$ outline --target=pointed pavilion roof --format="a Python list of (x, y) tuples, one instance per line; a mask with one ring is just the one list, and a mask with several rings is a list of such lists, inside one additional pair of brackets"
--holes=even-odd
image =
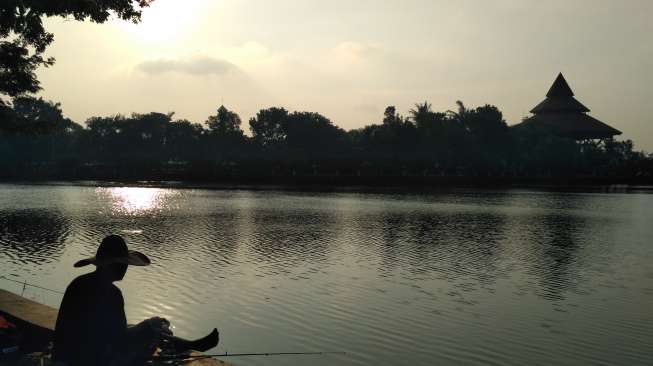
[(556, 79), (549, 90), (546, 95), (548, 97), (572, 97), (575, 95), (566, 81), (562, 73), (559, 73)]
[(547, 93), (547, 98), (530, 111), (535, 115), (514, 126), (519, 128), (530, 127), (538, 128), (549, 131), (559, 136), (571, 138), (578, 140), (591, 139), (599, 139), (610, 138), (616, 135), (621, 135), (621, 131), (617, 130), (606, 124), (586, 114), (590, 110), (574, 98), (574, 93), (564, 78), (564, 76), (560, 73)]
[(589, 112), (590, 110), (577, 100), (574, 98), (574, 94), (561, 72), (556, 79), (546, 95), (548, 97), (531, 110), (531, 113), (537, 114), (546, 113), (575, 112)]
[(622, 134), (622, 132), (584, 113), (551, 113), (549, 114), (541, 114), (532, 116), (516, 126), (520, 126), (520, 128), (531, 127), (544, 130), (559, 136), (570, 138), (577, 140), (598, 139), (612, 138), (613, 136)]

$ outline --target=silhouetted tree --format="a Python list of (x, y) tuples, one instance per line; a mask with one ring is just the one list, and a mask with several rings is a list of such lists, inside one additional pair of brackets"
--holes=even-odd
[(381, 125), (371, 125), (349, 133), (350, 138), (354, 145), (354, 150), (360, 152), (366, 170), (370, 170), (374, 174), (393, 175), (402, 174), (420, 159), (416, 154), (418, 147), (418, 139), (417, 130), (412, 122), (398, 114), (394, 106), (390, 106), (385, 109), (383, 120)]
[(433, 174), (437, 173), (441, 174), (449, 168), (455, 156), (454, 152), (464, 132), (463, 129), (448, 117), (447, 113), (437, 112), (432, 111), (431, 105), (425, 101), (423, 104), (416, 104), (414, 108), (410, 110), (410, 118), (415, 123), (419, 140), (419, 150), (423, 164), (423, 172)]
[(450, 119), (451, 120), (457, 123), (461, 126), (465, 128), (467, 128), (465, 121), (467, 119), (469, 112), (462, 101), (459, 100), (455, 102), (458, 107), (456, 111), (449, 110), (445, 113), (447, 113)]
[(469, 174), (505, 174), (508, 167), (508, 157), (512, 148), (508, 127), (500, 111), (495, 106), (486, 105), (472, 109), (467, 108), (462, 101), (457, 101), (457, 111), (447, 111), (447, 117), (453, 124), (449, 126), (449, 137), (455, 141), (452, 145), (457, 161), (458, 169), (462, 168)]
[(218, 108), (216, 116), (209, 116), (206, 122), (211, 132), (215, 134), (222, 135), (226, 135), (235, 134), (242, 135), (242, 131), (240, 127), (241, 123), (240, 117), (234, 112), (230, 111), (222, 105)]
[(14, 98), (12, 102), (13, 106), (14, 115), (22, 130), (27, 134), (53, 134), (70, 133), (79, 131), (83, 128), (69, 119), (63, 116), (60, 103), (56, 103), (39, 98), (24, 96)]
[(397, 114), (395, 106), (387, 106), (384, 112), (384, 117), (382, 123), (385, 125), (397, 125), (401, 124), (405, 121), (404, 120), (401, 115)]
[[(528, 161), (531, 175), (540, 176), (557, 176), (574, 174), (574, 172), (583, 172), (578, 168), (582, 168), (582, 162), (583, 156), (579, 146), (574, 140), (550, 135), (538, 137), (538, 141), (530, 147), (530, 161)], [(585, 152), (586, 157), (589, 155)]]
[(167, 127), (171, 123), (174, 112), (164, 114), (164, 113), (151, 112), (146, 114), (132, 114), (131, 118), (124, 120), (120, 128), (120, 139), (123, 145), (121, 149), (114, 153), (121, 155), (125, 158), (140, 163), (153, 162), (161, 162), (165, 160), (163, 150)]
[(469, 133), (473, 144), (472, 150), (474, 155), (475, 170), (480, 173), (493, 174), (501, 174), (505, 173), (508, 164), (507, 160), (512, 148), (507, 124), (503, 118), (502, 112), (496, 107), (489, 104), (467, 111), (463, 123), (466, 129)]
[(285, 136), (285, 141), (287, 146), (292, 149), (298, 149), (313, 155), (323, 154), (335, 151), (342, 147), (343, 139), (345, 132), (333, 124), (328, 118), (313, 112), (292, 112), (285, 120), (282, 124), (282, 131)]
[(82, 150), (91, 162), (111, 162), (119, 160), (117, 152), (122, 148), (121, 133), (126, 123), (127, 117), (120, 115), (116, 115), (108, 117), (90, 117), (86, 122), (85, 138), (81, 139)]
[(421, 130), (425, 130), (429, 128), (432, 121), (431, 117), (433, 114), (432, 105), (426, 101), (422, 104), (416, 103), (414, 108), (409, 111), (410, 117), (415, 124), (417, 128)]
[(168, 123), (165, 134), (165, 147), (168, 161), (186, 161), (201, 160), (204, 155), (204, 151), (203, 140), (205, 131), (201, 124), (193, 123), (187, 120), (178, 120)]
[(72, 155), (73, 147), (77, 135), (83, 128), (64, 116), (59, 103), (55, 103), (38, 98), (23, 96), (12, 99), (11, 109), (7, 106), (2, 107), (5, 121), (0, 124), (0, 128), (5, 136), (5, 144), (11, 145), (14, 152), (11, 159), (14, 163), (27, 162), (52, 162), (62, 156)]
[(261, 110), (249, 120), (252, 138), (243, 135), (238, 115), (222, 106), (205, 121), (208, 127), (186, 120), (173, 120), (174, 113), (151, 113), (88, 118), (85, 129), (64, 116), (60, 104), (37, 98), (20, 96), (13, 99), (12, 103), (0, 102), (0, 177), (42, 177), (132, 179), (226, 179), (247, 177), (261, 179), (307, 175), (364, 175), (374, 177), (395, 177), (399, 183), (407, 176), (440, 174), (472, 177), (507, 174), (531, 177), (574, 177), (578, 176), (653, 177), (653, 158), (635, 150), (632, 141), (603, 140), (578, 142), (572, 139), (558, 137), (538, 128), (508, 128), (499, 109), (491, 104), (469, 109), (460, 101), (455, 112), (435, 112), (428, 102), (416, 104), (406, 119), (392, 106), (386, 108), (380, 123), (345, 132), (325, 116), (312, 112), (292, 112), (276, 107)]
[(326, 169), (335, 171), (334, 162), (340, 160), (347, 149), (347, 140), (345, 131), (334, 125), (328, 118), (317, 113), (309, 112), (292, 112), (282, 124), (282, 132), (285, 138), (283, 147), (287, 150), (283, 153), (287, 162), (294, 162), (303, 166), (296, 167), (315, 174)]
[(496, 107), (491, 105), (485, 105), (468, 111), (463, 121), (463, 123), (468, 131), (473, 135), (484, 141), (490, 141), (493, 139), (498, 138), (505, 134), (508, 128), (507, 124), (503, 118), (502, 112)]
[(253, 138), (256, 143), (263, 147), (268, 147), (277, 146), (285, 141), (285, 134), (283, 129), (283, 125), (286, 121), (289, 114), (285, 108), (272, 107), (270, 108), (260, 110), (255, 117), (251, 118), (249, 122)]
[(44, 52), (54, 39), (54, 35), (44, 29), (42, 19), (46, 17), (60, 16), (66, 18), (70, 17), (80, 21), (88, 19), (97, 23), (104, 23), (112, 13), (123, 19), (138, 23), (141, 15), (141, 8), (149, 5), (152, 0), (97, 0), (93, 1), (83, 0), (49, 1), (41, 0), (3, 0), (0, 4), (0, 95), (16, 96), (25, 93), (34, 93), (41, 89), (34, 71), (41, 66), (49, 66), (54, 63), (54, 59), (45, 57)]
[(166, 114), (153, 112), (145, 114), (139, 114), (135, 113), (130, 117), (119, 115), (107, 117), (92, 117), (86, 121), (88, 129), (87, 137), (89, 144), (84, 145), (90, 150), (89, 155), (100, 161), (113, 162), (123, 161), (125, 163), (143, 164), (145, 162), (157, 163), (167, 160), (164, 147), (167, 130), (172, 118), (173, 113)]
[(225, 106), (220, 106), (217, 111), (216, 115), (208, 117), (206, 123), (209, 128), (209, 133), (207, 139), (209, 146), (208, 150), (214, 161), (224, 164), (234, 164), (237, 159), (238, 155), (245, 153), (247, 149), (245, 135), (240, 127), (241, 123), (240, 117), (234, 112), (228, 110)]
[(0, 136), (15, 133), (18, 127), (16, 123), (16, 117), (11, 105), (1, 99), (0, 100)]
[(118, 135), (121, 131), (121, 126), (126, 117), (120, 115), (116, 115), (111, 117), (93, 117), (89, 118), (86, 122), (87, 127), (90, 133), (92, 138), (103, 139), (107, 139), (113, 136)]
[(606, 153), (610, 160), (623, 161), (638, 159), (643, 157), (643, 153), (634, 151), (634, 144), (632, 140), (618, 141), (611, 139), (606, 139), (604, 142), (604, 148)]
[(529, 176), (554, 176), (574, 174), (574, 172), (582, 174), (583, 160), (594, 154), (588, 151), (583, 152), (579, 144), (572, 139), (559, 137), (536, 129), (513, 129), (510, 131), (515, 145), (514, 148), (514, 155), (511, 161), (513, 172), (518, 175)]
[(410, 118), (414, 123), (417, 129), (423, 144), (427, 145), (434, 144), (442, 144), (446, 142), (441, 139), (445, 134), (445, 130), (449, 121), (448, 121), (446, 113), (434, 112), (431, 108), (431, 104), (425, 102), (422, 104), (415, 104), (415, 108), (410, 110)]

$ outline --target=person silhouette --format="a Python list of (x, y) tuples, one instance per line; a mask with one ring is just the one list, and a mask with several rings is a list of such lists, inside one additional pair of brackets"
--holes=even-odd
[(128, 364), (149, 359), (158, 346), (165, 341), (179, 352), (191, 349), (203, 351), (215, 347), (219, 341), (219, 334), (215, 328), (207, 337), (194, 341), (189, 341), (173, 336), (166, 319), (159, 317), (153, 317), (133, 326), (128, 326), (124, 309), (124, 301), (121, 290), (112, 283), (123, 279), (129, 266), (148, 266), (151, 260), (145, 255), (137, 251), (129, 250), (123, 238), (117, 235), (109, 235), (102, 240), (95, 256), (75, 262), (74, 267), (80, 267), (92, 264), (96, 266), (96, 271), (76, 277), (66, 289), (60, 307), (55, 327), (53, 359), (72, 366), (83, 365), (105, 365)]

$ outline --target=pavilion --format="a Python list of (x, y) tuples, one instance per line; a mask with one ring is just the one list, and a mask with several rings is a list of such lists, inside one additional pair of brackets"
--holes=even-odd
[(590, 110), (574, 98), (574, 94), (562, 74), (560, 73), (546, 95), (546, 99), (533, 108), (531, 111), (534, 115), (526, 119), (521, 123), (513, 127), (520, 128), (534, 128), (548, 132), (558, 136), (579, 140), (584, 140), (607, 139), (612, 138), (616, 135), (622, 135), (620, 131), (592, 117), (587, 114)]

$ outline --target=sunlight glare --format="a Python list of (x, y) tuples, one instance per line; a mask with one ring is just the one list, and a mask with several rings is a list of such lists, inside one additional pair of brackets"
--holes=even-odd
[(112, 205), (114, 211), (125, 212), (130, 214), (144, 211), (148, 211), (162, 208), (163, 202), (169, 191), (163, 189), (153, 188), (131, 187), (116, 187), (107, 189)]
[(197, 22), (196, 18), (200, 13), (198, 10), (203, 0), (156, 0), (147, 8), (143, 10), (141, 22), (137, 24), (121, 21), (121, 26), (127, 29), (130, 33), (135, 35), (145, 41), (166, 42), (178, 40), (187, 35), (194, 29), (193, 27)]

